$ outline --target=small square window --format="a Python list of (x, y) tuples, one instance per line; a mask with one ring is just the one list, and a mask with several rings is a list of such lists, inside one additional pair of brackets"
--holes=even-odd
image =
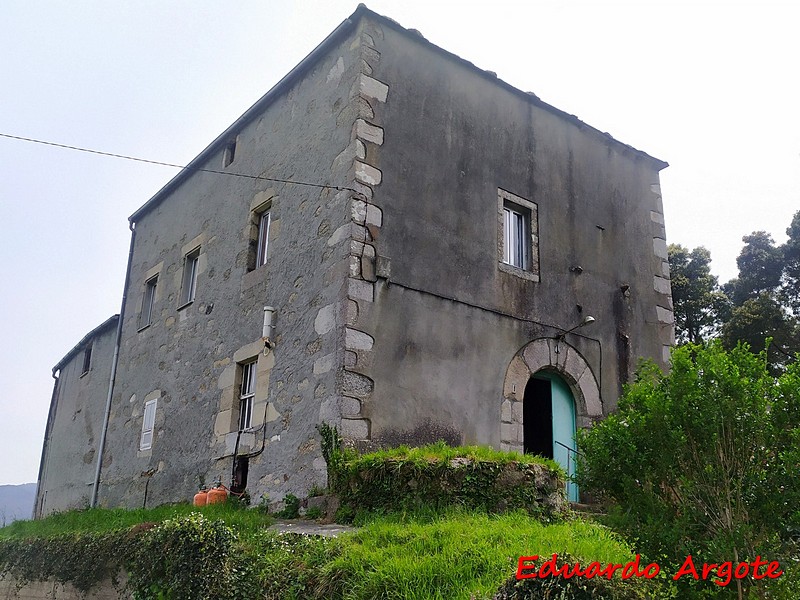
[(157, 404), (157, 398), (146, 402), (144, 406), (144, 412), (142, 430), (140, 440), (140, 450), (147, 450), (152, 448), (154, 429), (155, 419)]
[(92, 348), (91, 343), (84, 351), (83, 361), (83, 365), (81, 373), (83, 375), (89, 372), (91, 366)]
[(180, 306), (184, 306), (192, 302), (195, 298), (200, 251), (199, 247), (185, 256), (180, 302)]
[(499, 269), (505, 272), (530, 281), (539, 281), (538, 234), (538, 209), (537, 204), (498, 188), (498, 236), (497, 241)]
[(151, 324), (153, 307), (155, 301), (155, 297), (158, 277), (156, 276), (146, 281), (139, 324), (139, 328), (143, 329)]
[(256, 385), (257, 361), (253, 361), (241, 365), (241, 371), (242, 377), (240, 386), (239, 405), (239, 431), (250, 428), (252, 424), (252, 418), (253, 400), (255, 395)]
[(236, 154), (237, 146), (237, 140), (234, 138), (233, 140), (229, 141), (224, 150), (223, 157), (223, 166), (226, 167), (230, 165), (234, 162)]
[(258, 237), (257, 252), (256, 267), (266, 264), (268, 254), (269, 234), (271, 219), (271, 215), (270, 211), (266, 211), (259, 214)]

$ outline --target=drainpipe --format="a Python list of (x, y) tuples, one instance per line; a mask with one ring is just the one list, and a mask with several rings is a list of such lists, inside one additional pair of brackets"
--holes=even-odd
[(129, 228), (131, 232), (131, 238), (119, 318), (117, 327), (115, 345), (109, 382), (100, 440), (98, 450), (90, 507), (95, 508), (97, 504), (102, 463), (110, 414), (119, 354), (128, 288), (131, 270), (135, 238), (135, 225), (134, 221), (129, 221)]
[(57, 398), (60, 370), (53, 367), (52, 374), (54, 381), (53, 389), (46, 427), (42, 450), (37, 481), (37, 488), (32, 516), (34, 520), (42, 517), (46, 492), (42, 487), (46, 469), (45, 466), (48, 450), (49, 441), (52, 429)]

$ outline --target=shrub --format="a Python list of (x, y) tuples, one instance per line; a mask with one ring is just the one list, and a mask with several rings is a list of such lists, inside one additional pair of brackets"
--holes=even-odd
[[(768, 371), (765, 353), (754, 355), (743, 345), (727, 353), (717, 342), (706, 346), (687, 345), (673, 350), (671, 371), (665, 376), (652, 363), (644, 364), (620, 400), (619, 412), (579, 435), (579, 445), (585, 457), (579, 465), (579, 484), (614, 501), (619, 508), (611, 514), (614, 523), (649, 557), (671, 565), (675, 573), (688, 554), (701, 558), (700, 562), (749, 561), (759, 555), (774, 560), (798, 560), (792, 540), (800, 526), (800, 475), (797, 468), (800, 457), (800, 371), (797, 361), (775, 380)], [(722, 591), (709, 581), (696, 586), (694, 580), (682, 578), (683, 594)], [(736, 580), (735, 586), (740, 595), (755, 587), (775, 586), (768, 581)]]

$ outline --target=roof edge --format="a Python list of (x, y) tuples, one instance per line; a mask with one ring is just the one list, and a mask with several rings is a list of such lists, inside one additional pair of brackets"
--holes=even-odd
[(668, 163), (617, 139), (607, 132), (603, 132), (583, 121), (576, 116), (566, 112), (542, 100), (532, 92), (526, 92), (499, 78), (494, 72), (482, 69), (473, 63), (435, 44), (427, 39), (418, 30), (405, 28), (397, 22), (390, 18), (375, 12), (368, 8), (364, 4), (360, 4), (359, 9), (350, 18), (366, 14), (379, 20), (384, 24), (451, 59), (467, 67), (486, 79), (502, 87), (528, 101), (572, 123), (581, 129), (587, 129), (628, 151), (632, 151), (642, 158), (654, 164), (658, 171), (668, 167)]
[(177, 187), (193, 172), (215, 152), (219, 150), (230, 140), (231, 136), (245, 126), (252, 120), (289, 86), (319, 61), (332, 46), (353, 29), (363, 13), (368, 12), (374, 14), (363, 4), (359, 4), (354, 13), (344, 20), (305, 57), (290, 71), (283, 77), (204, 149), (187, 165), (171, 179), (144, 204), (129, 217), (129, 221), (134, 223), (148, 212), (157, 206), (173, 189)]
[(278, 96), (321, 59), (331, 47), (354, 28), (363, 16), (371, 17), (443, 55), (448, 58), (467, 67), (484, 78), (582, 129), (587, 129), (626, 151), (635, 153), (639, 157), (651, 163), (659, 171), (667, 167), (668, 163), (639, 150), (588, 124), (577, 117), (545, 102), (532, 92), (525, 92), (498, 77), (495, 73), (482, 69), (471, 62), (429, 41), (418, 30), (405, 28), (394, 20), (373, 11), (361, 3), (352, 14), (341, 23), (301, 61), (216, 138), (189, 163), (128, 218), (130, 222), (134, 223), (158, 205), (193, 172), (215, 152), (221, 150), (234, 134), (240, 130), (252, 120)]
[(119, 314), (115, 314), (86, 334), (52, 369), (53, 373), (59, 370), (86, 346), (89, 341), (103, 333), (117, 324), (119, 318)]

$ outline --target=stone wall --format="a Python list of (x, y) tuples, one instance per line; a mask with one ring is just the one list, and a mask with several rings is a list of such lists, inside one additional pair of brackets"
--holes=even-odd
[(9, 578), (2, 578), (0, 582), (0, 598), (7, 600), (128, 600), (133, 597), (129, 594), (125, 594), (119, 591), (110, 580), (101, 583), (87, 593), (83, 593), (70, 584), (63, 584), (49, 581), (45, 582), (30, 582), (20, 586), (17, 581)]
[[(207, 484), (218, 478), (230, 485), (234, 452), (249, 459), (248, 489), (256, 502), (263, 493), (274, 500), (289, 492), (302, 496), (313, 485), (325, 485), (325, 467), (314, 427), (322, 417), (339, 424), (339, 365), (344, 364), (344, 304), (351, 236), (351, 186), (360, 143), (354, 140), (362, 68), (360, 39), (355, 31), (232, 136), (236, 148), (233, 162), (226, 166), (226, 149), (210, 156), (203, 167), (250, 176), (242, 177), (194, 172), (160, 202), (138, 217), (118, 373), (102, 477), (101, 504), (135, 506), (148, 505), (192, 498), (201, 477)], [(238, 433), (239, 388), (243, 362), (258, 361), (252, 428)], [(196, 297), (190, 305), (180, 306), (185, 256), (199, 247)], [(139, 450), (144, 401), (158, 398), (152, 449)], [(256, 268), (255, 256), (260, 213), (269, 210), (271, 218), (267, 263)], [(147, 279), (158, 277), (152, 323), (144, 328), (140, 319)], [(274, 348), (266, 348), (262, 338), (263, 306), (276, 307)], [(254, 177), (308, 182), (315, 185), (293, 185)]]

